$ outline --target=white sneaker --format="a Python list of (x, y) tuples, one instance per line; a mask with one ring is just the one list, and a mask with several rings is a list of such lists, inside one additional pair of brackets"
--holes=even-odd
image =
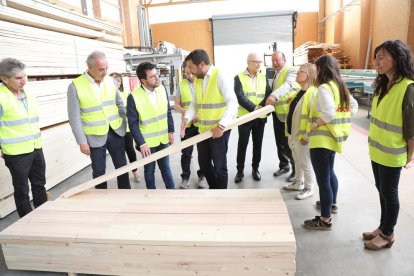
[(200, 189), (205, 189), (209, 188), (209, 186), (205, 178), (206, 177), (199, 177), (197, 184), (197, 187)]
[(182, 179), (182, 181), (180, 185), (180, 189), (187, 189), (189, 188), (189, 184), (187, 179)]
[(306, 199), (310, 197), (314, 194), (312, 189), (306, 189), (306, 188), (302, 190), (296, 197), (297, 200), (301, 200)]
[(299, 183), (294, 182), (289, 184), (288, 184), (283, 187), (283, 189), (293, 191), (302, 191), (304, 188), (304, 184), (303, 182)]

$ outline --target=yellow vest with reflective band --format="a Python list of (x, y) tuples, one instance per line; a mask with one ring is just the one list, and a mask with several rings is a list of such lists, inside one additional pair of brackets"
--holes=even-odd
[(334, 99), (335, 106), (337, 107), (334, 119), (330, 122), (324, 125), (318, 127), (312, 131), (310, 131), (311, 125), (321, 116), (321, 112), (316, 112), (315, 108), (318, 96), (318, 92), (311, 107), (310, 116), (306, 128), (309, 138), (309, 148), (325, 148), (339, 153), (342, 152), (344, 142), (346, 141), (350, 132), (351, 125), (349, 108), (341, 111), (340, 104), (340, 97), (338, 85), (333, 81), (331, 81), (322, 85), (332, 92)]
[(107, 135), (110, 126), (113, 130), (115, 130), (122, 126), (122, 119), (119, 115), (118, 108), (116, 104), (116, 95), (117, 91), (113, 83), (113, 79), (109, 77), (104, 78), (101, 84), (103, 87), (98, 94), (94, 92), (91, 84), (85, 75), (82, 75), (72, 81), (76, 88), (80, 104), (82, 126), (85, 134), (88, 135)]
[(313, 86), (312, 86), (307, 89), (305, 94), (301, 111), (301, 118), (299, 130), (299, 135), (298, 137), (299, 141), (301, 140), (306, 133), (307, 126), (309, 121), (311, 104), (312, 99), (316, 98), (317, 91), (317, 87)]
[[(179, 85), (180, 87), (180, 98), (181, 106), (187, 111), (193, 99), (193, 96), (191, 92), (190, 85), (189, 81), (187, 79), (183, 79), (180, 83)], [(198, 126), (198, 123), (194, 123), (190, 122), (187, 126), (188, 127), (192, 126), (190, 125)]]
[[(266, 76), (258, 71), (256, 77), (256, 87), (254, 87), (251, 77), (244, 72), (238, 75), (242, 86), (243, 92), (247, 99), (252, 102), (256, 107), (261, 103), (265, 96), (266, 90)], [(240, 105), (239, 104), (238, 113), (238, 117), (240, 117), (249, 113), (251, 113)], [(258, 118), (266, 118), (268, 115), (263, 115)]]
[[(273, 88), (272, 86), (273, 91), (277, 90), (280, 87), (285, 83), (288, 70), (291, 68), (287, 66), (285, 66), (280, 72), (279, 77), (276, 82), (276, 83)], [(278, 74), (274, 75), (277, 76), (277, 75)]]
[(275, 112), (278, 118), (281, 122), (285, 122), (286, 121), (286, 117), (288, 113), (289, 107), (289, 103), (291, 102), (293, 95), (297, 94), (300, 90), (300, 86), (296, 83), (295, 82), (292, 88), (292, 91), (289, 92), (275, 102)]
[[(127, 99), (130, 93), (124, 91), (124, 92), (119, 91), (119, 93), (120, 93), (123, 100), (124, 105), (125, 109), (127, 105)], [(126, 132), (130, 132), (130, 131), (127, 118), (126, 119)]]
[(218, 78), (219, 70), (215, 68), (212, 72), (205, 90), (204, 95), (202, 91), (203, 79), (195, 79), (196, 105), (196, 110), (199, 117), (199, 133), (202, 133), (208, 131), (217, 126), (222, 118), (226, 108), (226, 103), (224, 98), (218, 87)]
[(131, 93), (134, 99), (137, 110), (139, 114), (139, 128), (145, 140), (145, 143), (150, 147), (156, 147), (160, 145), (160, 143), (165, 144), (169, 144), (168, 129), (168, 121), (167, 117), (168, 113), (168, 101), (165, 89), (161, 84), (153, 93), (156, 93), (156, 107), (153, 106), (145, 91), (142, 87), (137, 88)]
[(26, 100), (28, 110), (27, 111), (11, 91), (4, 85), (0, 83), (0, 105), (3, 110), (3, 114), (0, 120), (0, 143), (2, 152), (7, 155), (16, 155), (28, 153), (41, 148), (41, 135), (39, 125), (39, 114), (38, 103), (36, 97), (31, 95), (30, 91), (25, 90)]
[(406, 78), (393, 85), (391, 89), (384, 97), (378, 105), (378, 96), (375, 96), (372, 103), (369, 137), (369, 151), (371, 160), (382, 165), (392, 167), (401, 167), (405, 165), (407, 160), (407, 143), (403, 136), (403, 117), (402, 108), (404, 96), (408, 85), (414, 83), (414, 81)]

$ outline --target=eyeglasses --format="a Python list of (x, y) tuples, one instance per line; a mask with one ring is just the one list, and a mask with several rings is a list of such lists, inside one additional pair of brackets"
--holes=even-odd
[(261, 64), (262, 62), (263, 61), (259, 61), (249, 60), (249, 62), (252, 62), (257, 64)]

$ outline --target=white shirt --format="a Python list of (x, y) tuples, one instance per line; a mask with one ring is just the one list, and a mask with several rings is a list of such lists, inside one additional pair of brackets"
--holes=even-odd
[(285, 95), (291, 91), (294, 84), (296, 80), (296, 74), (297, 74), (296, 70), (292, 67), (288, 69), (285, 82), (277, 89), (274, 88), (276, 84), (280, 77), (282, 70), (288, 65), (285, 65), (275, 76), (273, 80), (272, 86), (271, 86), (273, 91), (271, 94), (277, 100)]
[[(219, 90), (225, 99), (226, 107), (224, 114), (219, 123), (225, 127), (237, 116), (238, 106), (238, 102), (232, 86), (232, 82), (226, 78), (223, 74), (219, 73), (217, 77)], [(196, 92), (189, 107), (189, 108), (186, 112), (185, 117), (187, 121), (191, 121), (195, 117), (196, 113)], [(203, 80), (202, 92), (204, 96), (204, 93), (211, 75), (215, 65), (211, 65)]]
[[(328, 123), (334, 119), (336, 112), (336, 108), (333, 94), (330, 90), (323, 86), (319, 86), (318, 89), (318, 96), (315, 108), (316, 113), (317, 112), (321, 112), (321, 118), (324, 122)], [(350, 95), (350, 105), (349, 103), (350, 113), (352, 117), (358, 110), (358, 104), (356, 100)]]
[(142, 86), (148, 97), (151, 103), (156, 110), (157, 106), (157, 99), (156, 92), (155, 88), (153, 91), (148, 90), (143, 84)]
[[(86, 70), (85, 75), (86, 77), (90, 83), (94, 92), (98, 97), (99, 99), (101, 98), (101, 94), (103, 86), (103, 84), (102, 86), (103, 80), (98, 84), (88, 73)], [(114, 86), (115, 88), (115, 85)]]

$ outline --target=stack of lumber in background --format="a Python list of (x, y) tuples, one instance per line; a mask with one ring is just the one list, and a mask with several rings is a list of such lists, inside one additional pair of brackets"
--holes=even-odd
[(65, 199), (61, 198), (46, 203), (0, 233), (0, 238), (7, 267), (11, 269), (114, 275), (253, 275), (294, 275), (296, 268), (295, 260), (296, 250), (295, 239), (286, 206), (278, 189), (178, 190), (99, 190), (91, 189)]
[[(24, 0), (6, 1), (7, 6), (0, 5), (0, 59), (8, 57), (16, 58), (26, 64), (26, 70), (29, 80), (26, 86), (27, 91), (37, 96), (40, 106), (40, 125), (42, 132), (43, 149), (46, 161), (47, 188), (49, 189), (90, 164), (90, 159), (81, 153), (69, 127), (67, 113), (67, 87), (74, 78), (86, 71), (86, 58), (92, 51), (99, 50), (106, 53), (109, 63), (109, 72), (115, 71), (121, 73), (125, 72), (125, 63), (123, 59), (123, 48), (121, 44), (122, 27), (111, 25), (102, 21), (75, 13), (44, 1)], [(6, 216), (15, 209), (12, 183), (9, 171), (1, 158), (0, 163), (0, 218)]]
[(330, 54), (338, 60), (341, 69), (348, 69), (352, 66), (349, 65), (349, 57), (345, 55), (343, 50), (341, 50), (339, 44), (325, 44), (327, 43), (316, 44), (316, 42), (308, 42), (298, 47), (294, 51), (294, 65), (297, 66), (301, 65), (305, 63), (314, 63), (316, 59), (323, 55)]

